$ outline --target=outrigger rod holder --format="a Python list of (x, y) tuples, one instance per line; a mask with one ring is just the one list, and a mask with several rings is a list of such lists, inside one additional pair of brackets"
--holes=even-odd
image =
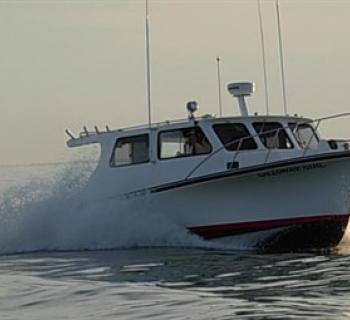
[(232, 83), (228, 84), (227, 88), (230, 94), (237, 98), (240, 110), (241, 116), (245, 116), (245, 117), (249, 115), (248, 110), (247, 104), (245, 98), (246, 96), (250, 96), (255, 90), (255, 86), (253, 82), (240, 82), (238, 83)]

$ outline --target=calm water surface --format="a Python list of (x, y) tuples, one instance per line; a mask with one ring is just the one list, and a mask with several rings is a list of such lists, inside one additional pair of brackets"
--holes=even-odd
[[(264, 255), (246, 251), (197, 248), (198, 243), (165, 223), (159, 227), (159, 219), (150, 224), (149, 217), (142, 221), (142, 214), (135, 217), (140, 223), (140, 229), (125, 230), (130, 222), (124, 218), (136, 219), (131, 212), (112, 213), (125, 225), (118, 229), (118, 224), (109, 230), (108, 225), (101, 224), (101, 230), (107, 230), (102, 235), (93, 231), (99, 226), (103, 208), (95, 208), (87, 212), (79, 212), (79, 206), (74, 207), (74, 212), (69, 214), (66, 193), (72, 194), (72, 185), (79, 184), (74, 175), (69, 172), (62, 175), (62, 179), (58, 181), (48, 168), (40, 168), (40, 180), (35, 180), (39, 173), (35, 169), (0, 169), (0, 320), (83, 319), (271, 319), (350, 319), (350, 241), (345, 241), (338, 251), (321, 253)], [(135, 244), (145, 243), (156, 234), (148, 248), (135, 248)], [(113, 247), (120, 249), (94, 251), (95, 248), (106, 249)], [(157, 243), (164, 248), (157, 248)], [(48, 179), (52, 187), (48, 187)]]

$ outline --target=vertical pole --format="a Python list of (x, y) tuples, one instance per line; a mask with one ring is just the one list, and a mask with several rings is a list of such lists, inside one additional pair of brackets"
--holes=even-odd
[(216, 59), (217, 63), (217, 67), (218, 85), (218, 93), (219, 111), (220, 117), (222, 117), (223, 113), (222, 106), (222, 102), (221, 85), (221, 76), (220, 63), (221, 59), (218, 55)]
[(151, 126), (152, 119), (151, 108), (151, 79), (150, 58), (150, 36), (149, 38), (150, 21), (149, 2), (150, 1), (146, 0), (146, 72), (147, 92), (147, 97), (148, 117), (148, 124), (150, 128)]
[(286, 89), (285, 72), (284, 63), (283, 50), (282, 33), (281, 26), (280, 17), (279, 0), (275, 1), (276, 6), (277, 18), (278, 26), (279, 46), (279, 51), (281, 68), (282, 86), (283, 92), (284, 112), (286, 115), (288, 111), (287, 104), (287, 96)]
[(262, 49), (263, 72), (264, 78), (265, 101), (266, 114), (269, 115), (269, 104), (268, 85), (267, 75), (266, 60), (265, 43), (264, 36), (263, 23), (262, 19), (261, 4), (261, 0), (257, 0), (258, 6), (259, 23), (260, 29), (260, 37)]

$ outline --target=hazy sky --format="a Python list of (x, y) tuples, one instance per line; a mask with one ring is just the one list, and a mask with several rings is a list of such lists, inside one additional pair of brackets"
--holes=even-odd
[[(0, 0), (0, 164), (54, 162), (70, 159), (71, 150), (65, 147), (65, 127), (77, 134), (83, 124), (89, 127), (108, 125), (112, 128), (140, 124), (147, 121), (145, 90), (145, 43), (144, 0), (93, 0), (68, 1)], [(251, 112), (264, 113), (263, 77), (256, 0), (151, 0), (151, 27), (153, 102), (153, 121), (186, 117), (185, 102), (196, 98), (200, 103), (200, 113), (218, 113), (216, 65), (216, 55), (222, 57), (222, 80), (225, 87), (228, 82), (238, 80), (253, 80), (257, 86), (257, 92), (249, 102)], [(305, 116), (318, 117), (332, 113), (350, 111), (348, 98), (350, 90), (350, 0), (280, 0), (289, 109), (290, 114), (298, 113)], [(262, 5), (267, 51), (267, 63), (272, 114), (282, 113), (282, 102), (275, 7), (273, 0), (262, 0)], [(350, 138), (350, 117), (345, 121), (333, 122), (324, 129), (327, 134)], [(236, 102), (223, 90), (224, 114), (237, 114)]]

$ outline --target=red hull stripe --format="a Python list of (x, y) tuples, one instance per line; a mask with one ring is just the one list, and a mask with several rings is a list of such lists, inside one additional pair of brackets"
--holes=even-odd
[(348, 219), (350, 214), (341, 214), (337, 215), (327, 215), (315, 216), (301, 217), (282, 219), (246, 222), (225, 224), (219, 224), (202, 226), (198, 226), (188, 227), (190, 231), (201, 236), (205, 238), (213, 238), (246, 233), (252, 232), (272, 229), (276, 228), (315, 222), (339, 221), (340, 222)]

